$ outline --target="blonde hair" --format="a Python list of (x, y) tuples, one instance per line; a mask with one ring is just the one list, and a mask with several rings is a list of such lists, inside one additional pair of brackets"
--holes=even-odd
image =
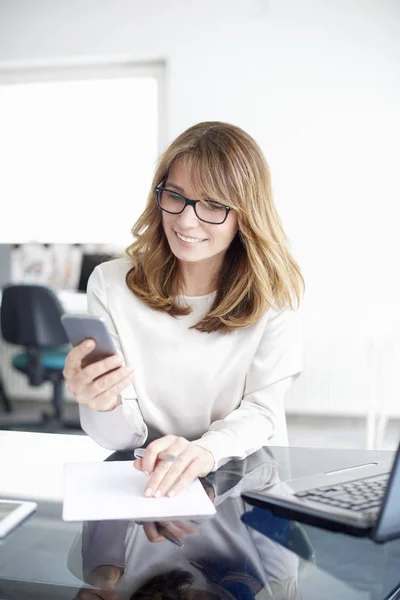
[(135, 240), (125, 251), (134, 262), (126, 277), (126, 283), (133, 293), (153, 309), (166, 312), (175, 317), (189, 314), (191, 309), (176, 302), (176, 290), (184, 288), (178, 260), (171, 251), (163, 229), (161, 211), (156, 202), (154, 190), (165, 179), (172, 164), (176, 159), (183, 157), (192, 184), (198, 193), (232, 208), (236, 211), (239, 230), (226, 252), (216, 283), (217, 290), (212, 309), (193, 328), (203, 332), (219, 331), (226, 333), (255, 324), (270, 307), (277, 310), (298, 308), (304, 289), (304, 281), (299, 267), (291, 253), (272, 196), (269, 168), (261, 150), (254, 140), (238, 127), (220, 122), (202, 122), (188, 129), (175, 140), (160, 157), (145, 209), (131, 230)]

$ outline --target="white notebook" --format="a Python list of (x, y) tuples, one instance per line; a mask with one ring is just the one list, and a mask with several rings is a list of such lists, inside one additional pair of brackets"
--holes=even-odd
[(152, 520), (166, 519), (170, 520), (188, 517), (212, 517), (216, 512), (215, 508), (198, 479), (194, 481), (182, 492), (174, 497), (148, 498), (144, 496), (144, 490), (150, 478), (134, 468), (131, 461), (114, 461), (109, 462), (90, 462), (68, 463), (64, 465), (64, 490), (63, 519), (67, 521), (73, 521), (127, 519)]

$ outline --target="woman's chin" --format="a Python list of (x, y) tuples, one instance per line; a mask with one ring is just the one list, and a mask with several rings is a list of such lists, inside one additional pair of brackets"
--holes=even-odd
[[(181, 245), (174, 240), (170, 244), (170, 248), (172, 252), (178, 260), (191, 261), (196, 261), (201, 260), (207, 258), (204, 254), (204, 250), (196, 247), (194, 243), (191, 247), (188, 242), (184, 245)], [(203, 244), (199, 243), (198, 245)]]

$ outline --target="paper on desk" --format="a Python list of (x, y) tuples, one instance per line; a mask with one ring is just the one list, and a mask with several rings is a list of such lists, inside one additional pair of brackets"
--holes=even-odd
[(63, 520), (70, 521), (129, 519), (149, 520), (168, 519), (176, 519), (188, 517), (213, 516), (216, 511), (199, 480), (195, 480), (182, 492), (174, 497), (148, 498), (144, 497), (144, 491), (149, 477), (134, 468), (131, 461), (117, 461), (113, 462), (90, 462), (70, 463), (64, 464), (64, 489)]

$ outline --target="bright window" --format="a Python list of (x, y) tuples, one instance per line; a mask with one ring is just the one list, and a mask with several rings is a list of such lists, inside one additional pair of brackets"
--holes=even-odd
[(2, 207), (0, 223), (0, 242), (5, 243), (21, 243), (30, 241), (53, 242), (108, 243), (123, 247), (131, 241), (130, 229), (143, 210), (152, 179), (160, 144), (160, 68), (136, 69), (134, 65), (122, 69), (86, 68), (86, 74), (79, 68), (75, 79), (73, 67), (59, 76), (56, 69), (36, 82), (31, 72), (27, 82), (15, 76), (15, 82), (0, 82), (0, 162), (1, 166), (0, 193)]

